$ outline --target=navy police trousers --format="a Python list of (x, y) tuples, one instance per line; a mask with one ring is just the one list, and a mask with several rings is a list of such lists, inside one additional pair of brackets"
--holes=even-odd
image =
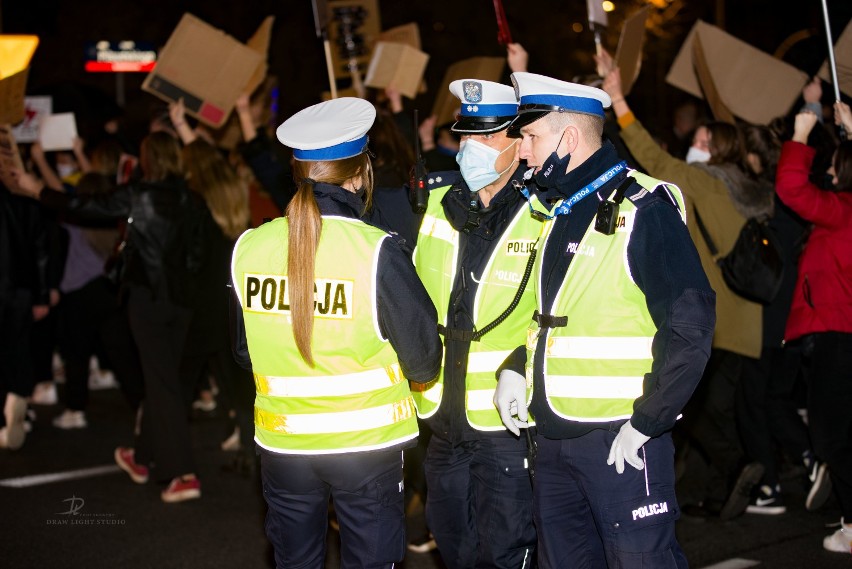
[(607, 465), (607, 457), (618, 429), (612, 430), (598, 429), (574, 439), (555, 440), (537, 436), (538, 455), (534, 488), (534, 516), (539, 538), (538, 563), (542, 569), (586, 568), (651, 569), (685, 568), (688, 564), (675, 536), (675, 522), (680, 516), (674, 490), (674, 448), (670, 434), (666, 433), (647, 442), (638, 454), (645, 462), (645, 469), (638, 470), (626, 463), (624, 474), (618, 474), (614, 465)]
[(519, 440), (510, 436), (485, 438), (453, 444), (434, 433), (429, 443), (425, 465), (427, 486), (426, 516), (428, 525), (435, 538), (443, 560), (448, 569), (498, 568), (529, 569), (532, 565), (535, 550), (536, 536), (532, 521), (532, 489), (526, 466), (527, 447), (525, 439)]
[(325, 565), (326, 539), (329, 497), (332, 498), (340, 529), (342, 569), (369, 568), (390, 568), (405, 556), (405, 521), (404, 517), (402, 451), (395, 450), (310, 456), (279, 454), (260, 449), (263, 492), (268, 508), (266, 519), (266, 534), (274, 548), (276, 567), (283, 569), (323, 569)]

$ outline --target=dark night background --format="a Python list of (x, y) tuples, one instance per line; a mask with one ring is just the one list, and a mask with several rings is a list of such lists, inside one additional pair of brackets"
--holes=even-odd
[[(267, 15), (275, 15), (269, 58), (269, 73), (278, 77), (281, 92), (277, 124), (297, 110), (319, 101), (320, 92), (328, 88), (322, 43), (315, 37), (311, 0), (251, 0), (223, 2), (195, 0), (78, 0), (0, 0), (0, 32), (8, 34), (37, 34), (41, 41), (32, 61), (27, 91), (29, 95), (47, 94), (54, 95), (54, 112), (76, 111), (81, 135), (86, 139), (114, 109), (117, 82), (114, 74), (83, 72), (84, 45), (89, 41), (129, 39), (163, 45), (184, 12), (189, 12), (243, 42), (249, 38)], [(767, 53), (775, 54), (808, 74), (814, 74), (828, 54), (820, 0), (789, 1), (745, 0), (615, 0), (616, 11), (609, 13), (609, 28), (603, 43), (614, 54), (622, 21), (645, 3), (652, 6), (646, 38), (642, 71), (629, 99), (638, 116), (656, 133), (670, 128), (671, 108), (690, 96), (664, 83), (666, 75), (685, 36), (698, 18), (721, 28)], [(379, 0), (382, 29), (417, 21), (424, 51), (431, 55), (425, 77), (429, 90), (413, 101), (406, 100), (406, 109), (419, 108), (422, 117), (429, 113), (447, 66), (458, 60), (478, 55), (505, 56), (505, 49), (496, 42), (497, 27), (491, 0), (443, 0), (403, 1)], [(586, 24), (586, 2), (582, 0), (503, 0), (513, 40), (522, 44), (530, 55), (529, 71), (564, 79), (594, 73), (594, 39)], [(142, 134), (152, 109), (160, 101), (140, 89), (145, 73), (129, 73), (123, 78), (126, 103), (123, 114), (127, 129)], [(827, 0), (835, 42), (852, 17), (852, 0)], [(830, 99), (833, 90), (826, 85), (824, 92)]]

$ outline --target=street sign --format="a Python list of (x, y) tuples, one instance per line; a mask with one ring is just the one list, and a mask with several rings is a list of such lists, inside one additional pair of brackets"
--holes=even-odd
[(88, 43), (86, 47), (85, 72), (111, 72), (115, 73), (132, 72), (149, 72), (153, 69), (156, 62), (157, 54), (152, 43), (126, 40), (118, 42), (101, 41)]

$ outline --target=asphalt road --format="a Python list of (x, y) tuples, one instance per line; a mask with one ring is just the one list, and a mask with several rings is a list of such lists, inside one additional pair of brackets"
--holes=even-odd
[[(228, 435), (225, 418), (216, 413), (193, 418), (192, 433), (202, 486), (202, 499), (179, 504), (163, 504), (157, 484), (136, 485), (113, 464), (113, 448), (131, 443), (133, 415), (116, 389), (91, 392), (87, 429), (64, 431), (54, 428), (49, 421), (61, 411), (60, 406), (35, 406), (37, 420), (22, 449), (15, 452), (0, 450), (0, 567), (19, 569), (66, 568), (273, 568), (271, 552), (263, 531), (265, 507), (257, 479), (224, 470), (233, 455), (220, 450), (219, 443)], [(785, 568), (847, 568), (852, 566), (852, 556), (823, 551), (822, 538), (829, 533), (824, 524), (840, 520), (839, 508), (833, 498), (818, 512), (804, 511), (804, 487), (799, 480), (789, 480), (783, 485), (788, 497), (788, 513), (780, 516), (747, 515), (725, 523), (717, 519), (683, 518), (678, 522), (678, 536), (692, 567), (726, 569), (750, 567)], [(409, 553), (401, 566), (406, 569), (444, 569), (437, 552), (427, 554)], [(326, 568), (338, 567), (336, 532), (329, 530)], [(411, 535), (422, 530), (422, 512), (414, 512), (409, 521)]]

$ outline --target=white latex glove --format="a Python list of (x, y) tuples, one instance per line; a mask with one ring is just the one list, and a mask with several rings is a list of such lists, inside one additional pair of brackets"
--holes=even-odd
[(616, 471), (621, 475), (624, 471), (624, 462), (626, 462), (638, 470), (642, 470), (645, 466), (643, 460), (638, 456), (638, 452), (642, 447), (650, 438), (634, 428), (629, 420), (621, 427), (619, 432), (616, 436), (610, 450), (607, 462), (608, 465), (616, 464)]
[[(511, 370), (506, 369), (501, 371), (493, 400), (495, 406), (499, 412), (502, 421), (508, 430), (518, 436), (520, 435), (520, 428), (527, 428), (528, 412), (526, 402), (526, 379), (521, 375)], [(517, 419), (513, 416), (517, 414)]]

